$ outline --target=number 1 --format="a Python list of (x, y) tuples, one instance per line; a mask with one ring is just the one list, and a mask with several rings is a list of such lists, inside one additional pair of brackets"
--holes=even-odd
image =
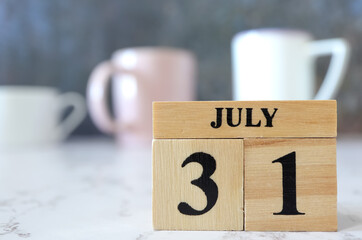
[(273, 161), (272, 163), (278, 162), (282, 164), (282, 168), (283, 190), (283, 208), (281, 212), (277, 213), (273, 213), (273, 215), (303, 215), (306, 213), (302, 213), (297, 210), (296, 195), (296, 153), (295, 151), (288, 154)]

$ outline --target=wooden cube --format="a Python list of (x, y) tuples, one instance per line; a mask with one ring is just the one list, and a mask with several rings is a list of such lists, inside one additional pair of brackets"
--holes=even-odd
[(184, 102), (153, 102), (153, 135), (155, 139), (187, 139), (210, 138), (214, 139), (235, 138), (275, 138), (332, 137), (336, 137), (337, 131), (337, 120), (336, 101), (328, 100), (311, 100), (307, 101), (206, 101)]
[(302, 139), (244, 139), (245, 189), (245, 230), (250, 231), (337, 231), (337, 205), (336, 158), (336, 140), (332, 138), (306, 138)]
[(155, 229), (162, 230), (243, 230), (243, 140), (237, 139), (191, 139), (187, 140), (153, 140), (153, 224)]

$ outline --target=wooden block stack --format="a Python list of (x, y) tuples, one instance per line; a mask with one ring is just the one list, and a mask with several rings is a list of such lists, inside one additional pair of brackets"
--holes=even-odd
[(211, 102), (154, 102), (153, 107), (153, 227), (158, 230), (236, 230), (259, 231), (337, 231), (336, 139), (337, 127), (336, 101), (213, 101)]

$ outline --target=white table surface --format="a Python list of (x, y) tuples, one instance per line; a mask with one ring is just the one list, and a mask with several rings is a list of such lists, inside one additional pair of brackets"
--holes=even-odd
[(163, 239), (209, 239), (305, 239), (309, 238), (322, 239), (362, 239), (362, 138), (342, 137), (338, 139), (337, 153), (338, 170), (338, 232), (327, 233), (323, 232), (248, 232), (238, 231), (230, 232), (212, 231), (208, 232), (188, 231), (153, 231), (151, 217), (151, 149), (135, 149), (131, 150), (119, 149), (110, 140), (100, 139), (80, 139), (70, 141), (57, 147), (51, 147), (34, 150), (10, 151), (0, 154), (0, 239), (22, 239), (53, 240), (62, 239), (107, 240), (136, 239), (140, 240)]

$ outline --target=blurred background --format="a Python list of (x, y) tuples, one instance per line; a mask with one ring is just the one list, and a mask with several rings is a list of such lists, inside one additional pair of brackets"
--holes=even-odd
[[(198, 63), (197, 100), (232, 100), (232, 85), (230, 41), (237, 32), (256, 28), (277, 27), (302, 29), (308, 31), (317, 39), (340, 37), (347, 39), (351, 46), (351, 59), (343, 85), (337, 97), (339, 116), (339, 133), (362, 133), (362, 46), (362, 1), (354, 0), (340, 1), (332, 0), (269, 0), (265, 1), (239, 0), (220, 1), (216, 0), (185, 0), (181, 1), (171, 0), (136, 1), (128, 0), (86, 0), (29, 0), (25, 1), (4, 0), (0, 2), (0, 85), (28, 85), (57, 87), (62, 92), (75, 91), (85, 95), (87, 82), (92, 69), (100, 62), (109, 58), (116, 49), (138, 46), (168, 46), (182, 48), (192, 51), (196, 55)], [(88, 116), (72, 135), (101, 135)], [(318, 60), (317, 76), (319, 84), (324, 77), (330, 59), (326, 57)]]

